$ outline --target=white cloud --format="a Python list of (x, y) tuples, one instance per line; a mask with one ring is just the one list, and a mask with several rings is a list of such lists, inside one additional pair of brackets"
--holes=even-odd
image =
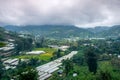
[(83, 0), (0, 0), (0, 6), (1, 4), (0, 11), (0, 24), (9, 25), (9, 24), (13, 25), (17, 24), (22, 25), (36, 25), (53, 24), (59, 24), (78, 25), (82, 27), (89, 27), (105, 25), (111, 25), (120, 24), (120, 10), (119, 12), (120, 4), (120, 0)]

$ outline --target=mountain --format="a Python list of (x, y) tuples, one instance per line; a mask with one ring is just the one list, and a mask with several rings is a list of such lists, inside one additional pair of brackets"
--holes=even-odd
[(77, 26), (69, 25), (28, 25), (26, 26), (5, 26), (6, 29), (11, 31), (15, 31), (21, 33), (25, 32), (26, 33), (31, 33), (29, 34), (44, 36), (49, 37), (52, 38), (50, 37), (55, 38), (62, 38), (77, 37), (84, 38), (89, 37), (93, 35), (93, 33), (85, 29), (76, 27)]
[(102, 36), (104, 36), (107, 37), (105, 36), (110, 37), (116, 37), (120, 36), (120, 25), (116, 25), (111, 27), (106, 31), (104, 31), (102, 32)]
[(8, 41), (10, 39), (17, 39), (18, 37), (19, 36), (15, 33), (10, 31), (5, 30), (3, 27), (0, 27), (0, 42), (3, 41)]
[(89, 38), (96, 37), (100, 38), (103, 37), (101, 38), (112, 37), (116, 37), (120, 36), (120, 25), (117, 25), (109, 27), (105, 26), (100, 26), (93, 28), (89, 28), (83, 29), (85, 28), (79, 28), (73, 25), (32, 25), (22, 26), (18, 26), (8, 25), (10, 26), (5, 26), (6, 29), (11, 31), (15, 31), (21, 33), (29, 33), (35, 35), (44, 36), (50, 38), (68, 38), (72, 37), (70, 38), (74, 37), (85, 38)]
[(10, 31), (19, 32), (21, 29), (22, 31), (22, 28), (18, 26), (8, 25), (4, 27), (5, 29)]
[(94, 33), (98, 33), (106, 31), (110, 29), (110, 27), (104, 26), (99, 26), (92, 28), (88, 28), (86, 29)]

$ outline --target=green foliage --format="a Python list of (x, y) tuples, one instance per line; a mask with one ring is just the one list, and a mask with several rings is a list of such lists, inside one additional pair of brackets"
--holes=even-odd
[(88, 65), (89, 71), (94, 73), (95, 74), (97, 70), (97, 57), (94, 51), (94, 48), (91, 47), (87, 49), (85, 53), (85, 58)]
[(114, 70), (120, 70), (120, 59), (113, 58), (111, 61), (111, 65), (116, 69)]
[(4, 47), (6, 44), (2, 42), (0, 42), (0, 47)]
[(109, 72), (105, 72), (101, 71), (100, 72), (97, 78), (95, 79), (98, 80), (112, 80), (111, 74)]
[(35, 69), (28, 67), (24, 69), (19, 69), (18, 73), (19, 77), (18, 75), (18, 80), (38, 80), (38, 73)]
[(20, 68), (26, 68), (28, 65), (29, 64), (24, 61), (22, 62), (20, 58), (19, 63), (17, 66), (18, 70)]
[(60, 58), (62, 56), (61, 51), (59, 48), (58, 50), (53, 53), (53, 55), (52, 59)]
[(39, 58), (31, 58), (29, 63), (27, 64), (31, 66), (36, 66), (40, 64), (39, 62)]
[(73, 56), (72, 61), (78, 65), (79, 65), (79, 66), (84, 64), (84, 59), (83, 54), (80, 50), (76, 55)]
[[(73, 63), (75, 65), (73, 67), (75, 68), (71, 70), (67, 76), (66, 77), (65, 73), (61, 74), (63, 76), (59, 76), (57, 73), (53, 73), (55, 74), (49, 79), (52, 80), (120, 80), (119, 77), (120, 76), (119, 71), (115, 72), (117, 71), (114, 71), (114, 67), (112, 67), (109, 61), (99, 61), (101, 62), (97, 62), (99, 63), (99, 67), (97, 72), (98, 73), (94, 74), (90, 72), (89, 71), (87, 67), (88, 66), (83, 65), (79, 66)], [(72, 76), (73, 73), (77, 73), (77, 76), (75, 77)]]
[(17, 40), (16, 39), (16, 43), (15, 41), (16, 45), (15, 50), (16, 54), (19, 54), (20, 51), (31, 51), (33, 48), (33, 43), (32, 45), (33, 41), (31, 38), (22, 38)]
[(0, 35), (0, 41), (4, 41), (5, 40), (3, 35)]
[(44, 37), (40, 37), (42, 38), (38, 38), (35, 43), (37, 49), (38, 48), (42, 48), (47, 46), (47, 44), (45, 43), (47, 43)]
[(65, 70), (64, 70), (66, 75), (68, 75), (69, 74), (72, 69), (73, 71), (73, 64), (71, 60), (68, 59), (63, 61), (63, 65)]
[(34, 55), (28, 55), (26, 54), (14, 56), (13, 58), (17, 58), (24, 59), (29, 59), (33, 58), (36, 59), (36, 58), (40, 60), (41, 61), (47, 62), (50, 61), (53, 56), (53, 53), (56, 52), (56, 49), (50, 48), (35, 48), (34, 51), (41, 51), (41, 50), (46, 52), (44, 54)]
[(3, 76), (4, 72), (4, 67), (2, 62), (0, 57), (0, 80)]

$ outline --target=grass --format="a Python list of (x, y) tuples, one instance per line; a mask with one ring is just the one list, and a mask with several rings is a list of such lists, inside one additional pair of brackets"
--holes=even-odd
[(49, 61), (52, 56), (53, 56), (53, 52), (57, 50), (56, 49), (50, 48), (36, 48), (32, 51), (42, 51), (40, 50), (47, 52), (45, 54), (33, 55), (28, 55), (24, 54), (24, 55), (15, 56), (16, 58), (27, 59), (33, 58), (37, 58), (41, 60)]

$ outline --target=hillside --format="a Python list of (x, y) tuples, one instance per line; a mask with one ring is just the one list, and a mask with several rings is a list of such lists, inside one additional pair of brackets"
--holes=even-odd
[(109, 30), (103, 32), (102, 34), (103, 36), (114, 37), (120, 36), (120, 25), (114, 25), (116, 26), (112, 26)]
[(88, 28), (86, 29), (94, 33), (98, 33), (106, 31), (110, 29), (110, 27), (104, 26), (99, 26), (92, 28)]
[(17, 39), (18, 37), (16, 33), (14, 32), (8, 31), (1, 27), (0, 28), (0, 41), (8, 41), (10, 39)]
[(0, 27), (0, 41), (4, 41), (11, 37), (12, 39), (11, 33), (10, 33), (4, 29), (5, 28)]
[(83, 28), (79, 28), (75, 26), (71, 25), (34, 25), (20, 26), (16, 26), (8, 25), (10, 26), (5, 26), (6, 29), (11, 31), (15, 31), (21, 33), (29, 33), (35, 35), (44, 36), (50, 38), (64, 38), (77, 37), (84, 38), (99, 37), (97, 38), (104, 37), (102, 38), (107, 37), (118, 37), (120, 34), (120, 25), (118, 25), (110, 27), (104, 26), (100, 26), (93, 28), (89, 28), (85, 29)]
[(16, 26), (6, 26), (5, 28), (8, 30), (10, 30), (22, 33), (24, 32), (27, 33), (31, 33), (31, 34), (43, 36), (55, 38), (62, 38), (77, 37), (84, 38), (89, 37), (93, 35), (93, 33), (85, 29), (76, 27), (71, 25), (66, 25), (68, 26), (62, 25), (30, 25), (28, 26), (18, 26), (20, 27)]

